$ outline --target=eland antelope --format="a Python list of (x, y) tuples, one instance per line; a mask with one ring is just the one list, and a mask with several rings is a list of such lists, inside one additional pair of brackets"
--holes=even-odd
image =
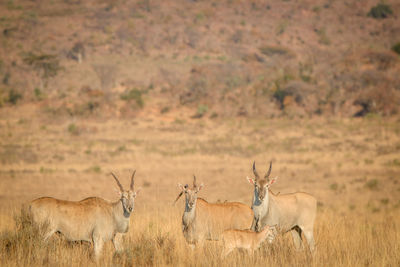
[(309, 194), (300, 192), (286, 194), (274, 195), (270, 190), (270, 186), (276, 182), (277, 178), (270, 179), (270, 175), (272, 167), (272, 162), (270, 163), (269, 170), (262, 179), (257, 172), (254, 161), (253, 166), (254, 179), (247, 177), (248, 181), (254, 186), (254, 192), (252, 205), (252, 209), (254, 213), (254, 217), (251, 229), (259, 232), (262, 227), (276, 225), (283, 232), (291, 231), (296, 249), (302, 249), (302, 232), (303, 232), (311, 251), (314, 251), (315, 245), (313, 234), (314, 223), (316, 215), (317, 202), (315, 198)]
[(30, 204), (30, 210), (32, 214), (34, 222), (40, 225), (47, 224), (47, 232), (44, 238), (46, 240), (52, 236), (55, 232), (59, 232), (65, 236), (67, 240), (74, 241), (84, 241), (93, 242), (94, 246), (94, 255), (97, 260), (105, 242), (111, 240), (117, 252), (122, 249), (117, 233), (124, 233), (128, 232), (131, 214), (134, 210), (134, 205), (135, 199), (140, 190), (134, 193), (134, 176), (136, 171), (134, 171), (131, 178), (131, 182), (129, 190), (125, 190), (115, 175), (111, 173), (115, 180), (120, 190), (120, 199), (115, 202), (110, 202), (98, 197), (91, 197), (78, 201), (71, 201), (61, 200), (49, 197), (44, 197), (33, 200)]
[(196, 182), (196, 178), (194, 175), (193, 186), (191, 189), (188, 185), (177, 184), (181, 191), (174, 203), (185, 193), (185, 207), (182, 219), (182, 230), (185, 238), (192, 248), (198, 243), (202, 244), (204, 240), (219, 240), (220, 237), (223, 231), (227, 229), (247, 229), (251, 226), (253, 215), (251, 208), (242, 203), (236, 202), (214, 203), (209, 203), (205, 200), (197, 197), (198, 192), (202, 189), (203, 185), (197, 186)]

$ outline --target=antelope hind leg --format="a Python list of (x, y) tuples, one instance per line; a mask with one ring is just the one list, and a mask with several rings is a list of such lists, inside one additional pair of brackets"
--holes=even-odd
[(302, 232), (300, 228), (294, 228), (291, 232), (293, 239), (294, 245), (296, 249), (297, 250), (299, 251), (303, 249), (302, 239), (301, 236), (301, 232)]
[(315, 243), (313, 235), (313, 230), (307, 230), (309, 231), (304, 231), (305, 238), (306, 238), (311, 252), (314, 254), (315, 250)]

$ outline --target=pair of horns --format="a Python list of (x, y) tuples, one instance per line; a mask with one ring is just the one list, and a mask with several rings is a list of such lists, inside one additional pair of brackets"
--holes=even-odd
[[(255, 164), (255, 160), (253, 163), (253, 172), (255, 176), (255, 180), (258, 180), (260, 176), (259, 175), (256, 169)], [(269, 179), (270, 174), (272, 169), (272, 161), (270, 161), (270, 164), (269, 169), (265, 176), (264, 175), (264, 179)]]
[[(121, 191), (122, 192), (124, 191), (123, 187), (116, 176), (111, 172), (111, 174), (114, 178), (117, 184)], [(130, 190), (133, 190), (134, 188), (134, 178), (136, 171), (135, 169), (134, 171), (131, 178)]]

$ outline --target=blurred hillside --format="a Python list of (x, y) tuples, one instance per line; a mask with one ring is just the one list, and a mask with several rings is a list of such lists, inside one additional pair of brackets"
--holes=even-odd
[(270, 118), (275, 116), (306, 117), (317, 115), (340, 116), (364, 116), (368, 114), (393, 115), (400, 111), (400, 59), (400, 1), (388, 0), (383, 4), (376, 0), (352, 1), (326, 0), (221, 1), (89, 0), (5, 0), (0, 3), (0, 111), (25, 111), (59, 117), (79, 116), (90, 117), (173, 116), (177, 111), (194, 118), (209, 117), (261, 116)]

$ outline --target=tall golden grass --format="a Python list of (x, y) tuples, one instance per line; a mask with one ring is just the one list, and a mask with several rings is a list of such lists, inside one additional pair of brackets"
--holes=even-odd
[[(296, 251), (289, 233), (278, 235), (273, 244), (265, 243), (253, 256), (244, 251), (238, 250), (232, 253), (226, 258), (221, 258), (222, 247), (219, 241), (207, 241), (193, 250), (188, 247), (182, 235), (180, 225), (180, 213), (177, 208), (166, 206), (156, 214), (143, 210), (142, 213), (137, 212), (131, 220), (132, 226), (128, 234), (124, 238), (124, 250), (120, 253), (116, 253), (111, 243), (106, 245), (103, 255), (97, 264), (103, 266), (258, 266), (399, 266), (400, 262), (399, 244), (400, 232), (400, 217), (398, 213), (392, 213), (381, 215), (364, 216), (338, 215), (333, 210), (320, 210), (316, 223), (315, 232), (317, 247), (317, 252), (313, 256), (306, 247), (303, 251)], [(15, 229), (2, 232), (0, 236), (0, 254), (3, 266), (30, 266), (53, 265), (64, 266), (84, 266), (96, 264), (91, 258), (92, 248), (90, 243), (80, 242), (68, 242), (60, 235), (56, 235), (47, 243), (43, 242), (40, 229), (31, 223), (29, 215), (23, 211), (15, 215)]]
[[(321, 119), (311, 120), (232, 120), (222, 121), (148, 120), (99, 122), (82, 120), (52, 124), (37, 119), (29, 120), (1, 118), (0, 151), (0, 266), (94, 266), (92, 259), (92, 244), (83, 242), (68, 242), (60, 235), (54, 235), (47, 244), (41, 241), (41, 230), (32, 225), (28, 214), (21, 212), (21, 205), (39, 196), (50, 196), (70, 200), (79, 200), (92, 195), (115, 201), (117, 197), (112, 187), (117, 187), (108, 172), (114, 171), (126, 186), (133, 168), (137, 169), (135, 185), (143, 187), (137, 199), (129, 233), (125, 235), (123, 253), (115, 253), (111, 243), (106, 245), (98, 265), (105, 266), (353, 266), (400, 266), (400, 182), (400, 122), (395, 119), (372, 118), (360, 120)], [(199, 196), (211, 201), (238, 201), (251, 205), (252, 188), (244, 178), (251, 174), (252, 160), (257, 160), (259, 172), (266, 171), (269, 160), (273, 160), (272, 175), (280, 178), (271, 190), (282, 194), (297, 191), (305, 191), (315, 196), (319, 202), (315, 230), (317, 251), (313, 257), (306, 249), (300, 252), (295, 251), (290, 234), (279, 235), (271, 245), (265, 244), (252, 256), (242, 251), (236, 251), (223, 260), (220, 256), (222, 248), (219, 242), (205, 242), (204, 246), (192, 250), (187, 246), (181, 231), (182, 199), (173, 208), (172, 203), (179, 191), (175, 183), (191, 183), (193, 172), (205, 186)], [(69, 133), (71, 122), (80, 130), (78, 134)]]

